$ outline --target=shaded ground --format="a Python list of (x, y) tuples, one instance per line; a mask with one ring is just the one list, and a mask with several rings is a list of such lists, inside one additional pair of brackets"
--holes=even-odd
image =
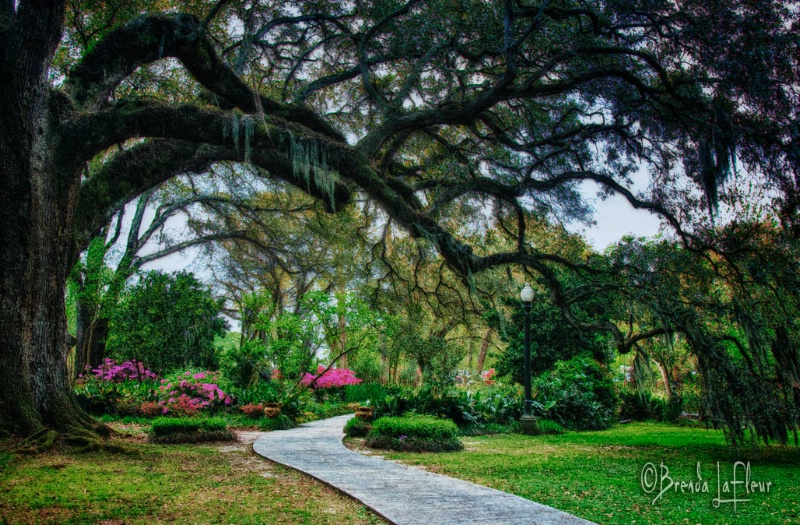
[(240, 442), (196, 445), (156, 445), (144, 443), (143, 427), (113, 424), (117, 429), (128, 433), (129, 454), (111, 454), (106, 452), (76, 453), (67, 449), (57, 449), (31, 457), (19, 457), (6, 464), (0, 463), (0, 524), (77, 524), (88, 523), (117, 524), (186, 523), (235, 524), (343, 524), (373, 525), (385, 523), (362, 505), (326, 486), (295, 471), (265, 460), (253, 453), (250, 445), (262, 432), (240, 432)]

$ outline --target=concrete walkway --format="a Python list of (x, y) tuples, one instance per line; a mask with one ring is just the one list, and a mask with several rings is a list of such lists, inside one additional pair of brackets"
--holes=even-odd
[(270, 432), (257, 439), (253, 446), (255, 452), (273, 461), (299, 470), (340, 490), (366, 505), (377, 514), (397, 525), (463, 525), (467, 524), (494, 525), (515, 525), (524, 524), (547, 525), (585, 525), (591, 523), (561, 511), (501, 491), (360, 454), (346, 448), (342, 443), (344, 426), (352, 414), (306, 424), (291, 430)]

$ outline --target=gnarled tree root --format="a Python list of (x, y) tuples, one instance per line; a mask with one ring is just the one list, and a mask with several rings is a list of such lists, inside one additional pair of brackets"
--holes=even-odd
[(64, 432), (62, 437), (64, 442), (70, 445), (79, 447), (81, 451), (87, 452), (98, 451), (103, 451), (115, 453), (131, 453), (132, 451), (125, 443), (118, 439), (113, 439), (119, 435), (109, 427), (105, 425), (98, 425), (95, 429), (91, 430), (83, 428), (71, 428)]
[(7, 452), (18, 454), (35, 454), (50, 449), (55, 443), (59, 435), (57, 431), (44, 427), (7, 449)]
[(47, 427), (43, 427), (8, 448), (6, 452), (14, 454), (37, 454), (50, 449), (58, 443), (78, 447), (78, 450), (88, 452), (101, 450), (116, 453), (129, 453), (133, 451), (123, 442), (116, 438), (119, 434), (106, 425), (94, 422), (89, 427), (79, 426), (71, 426), (59, 431)]

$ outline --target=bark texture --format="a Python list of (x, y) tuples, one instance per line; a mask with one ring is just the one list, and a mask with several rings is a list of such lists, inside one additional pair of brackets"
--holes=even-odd
[(0, 108), (0, 187), (4, 188), (0, 196), (0, 266), (3, 270), (0, 274), (0, 419), (2, 430), (24, 434), (37, 432), (45, 425), (64, 430), (92, 424), (80, 410), (71, 395), (66, 360), (67, 336), (64, 296), (66, 278), (72, 262), (72, 221), (80, 180), (75, 174), (61, 172), (52, 154), (54, 142), (58, 140), (53, 131), (53, 114), (47, 68), (60, 37), (64, 6), (62, 2), (21, 3), (16, 14), (16, 24), (3, 32), (0, 45), (4, 50), (0, 67)]

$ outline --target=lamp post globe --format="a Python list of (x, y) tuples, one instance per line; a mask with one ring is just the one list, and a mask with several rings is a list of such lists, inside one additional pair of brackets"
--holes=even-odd
[(523, 287), (520, 292), (520, 298), (524, 305), (530, 306), (534, 298), (534, 291), (528, 282), (525, 282)]
[(527, 281), (520, 292), (520, 297), (524, 312), (524, 374), (523, 378), (524, 396), (524, 412), (520, 419), (520, 426), (523, 433), (532, 435), (539, 433), (536, 419), (532, 412), (531, 371), (530, 313), (534, 295), (534, 291)]

